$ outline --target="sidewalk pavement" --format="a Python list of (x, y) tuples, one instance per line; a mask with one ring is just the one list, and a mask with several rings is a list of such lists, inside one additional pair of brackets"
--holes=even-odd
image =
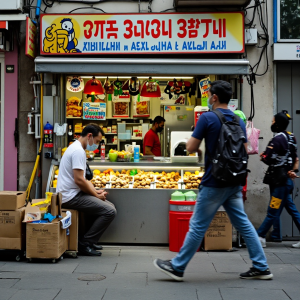
[(104, 246), (101, 257), (88, 257), (80, 256), (76, 259), (72, 258), (66, 258), (55, 264), (50, 262), (40, 261), (28, 263), (5, 259), (4, 255), (0, 251), (0, 300), (90, 300), (117, 300), (121, 299), (136, 300), (249, 300), (257, 299), (264, 300), (300, 300), (300, 249), (294, 249), (290, 246), (295, 242), (285, 242), (281, 243), (267, 243), (265, 250), (271, 270), (274, 275), (274, 280), (247, 280), (239, 278), (239, 273), (246, 271), (252, 266), (248, 256), (247, 249), (243, 248), (233, 252), (197, 252), (186, 270), (184, 282), (176, 282), (155, 268), (152, 263), (155, 258), (170, 259), (176, 254), (169, 251), (167, 247), (115, 246)]

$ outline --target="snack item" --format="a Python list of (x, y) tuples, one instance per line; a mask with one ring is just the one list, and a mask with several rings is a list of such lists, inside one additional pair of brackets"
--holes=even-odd
[(69, 117), (81, 117), (82, 115), (82, 108), (80, 105), (81, 99), (80, 99), (77, 97), (71, 97), (67, 100), (66, 109), (66, 116)]

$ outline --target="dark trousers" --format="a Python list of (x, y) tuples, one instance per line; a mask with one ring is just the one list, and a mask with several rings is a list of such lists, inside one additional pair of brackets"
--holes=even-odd
[(285, 186), (274, 187), (270, 186), (270, 191), (271, 197), (267, 212), (267, 217), (266, 215), (265, 219), (257, 231), (258, 235), (261, 237), (265, 238), (267, 233), (276, 220), (280, 217), (281, 213), (287, 202), (290, 194), (292, 193), (294, 185), (292, 179), (288, 178)]
[[(85, 226), (85, 229), (83, 233), (79, 235), (79, 245), (93, 244), (97, 243), (102, 235), (113, 220), (116, 215), (116, 208), (111, 202), (107, 201), (103, 201), (93, 196), (87, 194), (83, 192), (81, 192), (68, 202), (62, 204), (62, 207), (66, 209), (72, 209), (77, 210), (81, 213), (84, 213), (85, 219), (87, 222), (85, 223), (90, 223), (90, 226)], [(82, 232), (82, 228), (80, 228), (78, 232)]]

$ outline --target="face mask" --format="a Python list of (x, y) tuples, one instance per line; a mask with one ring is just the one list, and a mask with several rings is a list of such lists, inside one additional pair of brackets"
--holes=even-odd
[(278, 127), (276, 123), (275, 123), (271, 125), (271, 131), (275, 133), (278, 133), (279, 131)]
[[(89, 143), (89, 142), (88, 140), (87, 147), (86, 149), (89, 151), (93, 151), (97, 149), (99, 145), (98, 144), (94, 144), (94, 142), (91, 146)], [(93, 137), (92, 140), (93, 142)]]
[(157, 133), (158, 131), (159, 133), (163, 131), (164, 128), (162, 127), (158, 127), (157, 129)]
[(210, 104), (210, 99), (213, 97), (211, 96), (208, 100), (208, 107), (211, 112), (213, 109), (213, 105), (215, 104)]

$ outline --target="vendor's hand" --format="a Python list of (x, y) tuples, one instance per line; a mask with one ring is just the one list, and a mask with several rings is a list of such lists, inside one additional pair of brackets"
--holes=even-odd
[(299, 178), (299, 176), (297, 176), (297, 174), (292, 170), (290, 171), (286, 174), (290, 177), (288, 178), (294, 179), (295, 178)]

